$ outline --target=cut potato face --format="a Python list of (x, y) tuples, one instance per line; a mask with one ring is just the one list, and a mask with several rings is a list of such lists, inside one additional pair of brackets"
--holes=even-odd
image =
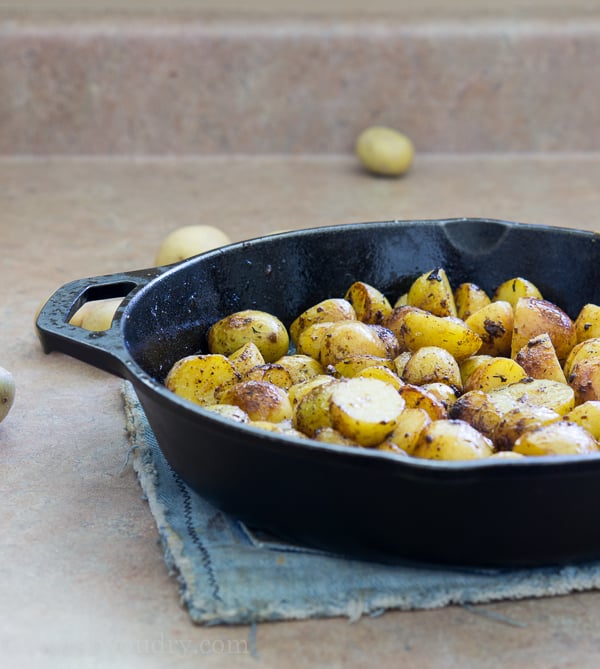
[(414, 352), (425, 346), (437, 346), (445, 349), (458, 361), (462, 361), (478, 352), (481, 346), (481, 338), (462, 321), (458, 318), (442, 317), (423, 311), (408, 311), (404, 316), (402, 328), (403, 341), (407, 349)]
[(566, 378), (549, 335), (546, 332), (532, 339), (523, 347), (520, 349), (515, 358), (516, 362), (524, 369), (527, 375), (535, 379), (545, 379), (559, 382), (566, 383)]
[(600, 401), (594, 400), (590, 400), (578, 405), (565, 416), (566, 420), (576, 423), (592, 434), (596, 440), (600, 440)]
[(392, 432), (396, 425), (399, 417), (405, 407), (405, 403), (396, 390), (389, 384), (376, 379), (355, 377), (334, 387), (331, 394), (330, 403), (331, 426), (336, 429), (342, 434), (363, 446), (369, 447), (378, 445)]
[(168, 389), (180, 396), (197, 404), (204, 406), (217, 403), (217, 395), (219, 391), (239, 381), (241, 377), (229, 359), (219, 354), (209, 354), (184, 357), (175, 363), (166, 377), (165, 384)]
[(308, 309), (295, 319), (290, 326), (290, 337), (293, 343), (297, 346), (300, 333), (308, 327), (317, 323), (330, 322), (336, 322), (342, 320), (356, 320), (356, 314), (354, 308), (346, 299), (336, 298), (331, 298), (322, 301)]
[(478, 351), (479, 354), (497, 356), (510, 356), (513, 332), (514, 316), (511, 304), (505, 301), (495, 301), (483, 307), (467, 318), (465, 322), (468, 327), (480, 336), (482, 344)]
[(466, 380), (464, 387), (465, 391), (476, 390), (481, 390), (487, 392), (499, 387), (508, 385), (525, 379), (528, 376), (520, 365), (510, 358), (498, 357), (493, 357), (478, 365)]
[(270, 382), (249, 380), (230, 385), (220, 396), (220, 403), (238, 406), (246, 412), (252, 421), (268, 421), (272, 423), (279, 423), (292, 417), (292, 410), (288, 395), (283, 389)]
[(422, 430), (419, 440), (413, 452), (414, 457), (438, 460), (468, 460), (485, 458), (491, 456), (494, 452), (490, 441), (468, 423), (460, 420), (439, 420), (431, 423)]
[(418, 277), (411, 286), (408, 292), (408, 304), (415, 307), (425, 310), (434, 315), (443, 317), (448, 316), (457, 317), (457, 311), (453, 293), (445, 270), (441, 268), (437, 268)]
[(534, 430), (525, 432), (516, 442), (513, 449), (516, 453), (533, 456), (556, 455), (586, 455), (598, 453), (598, 443), (589, 432), (578, 424), (565, 421), (560, 421), (549, 425), (544, 425)]
[(454, 298), (458, 317), (465, 321), (473, 314), (482, 308), (486, 306), (491, 302), (490, 298), (484, 290), (474, 283), (470, 282), (466, 282), (459, 285), (454, 292)]
[(395, 427), (391, 433), (383, 443), (387, 445), (387, 450), (399, 449), (412, 456), (424, 428), (429, 425), (432, 421), (428, 413), (422, 409), (405, 408), (399, 416)]

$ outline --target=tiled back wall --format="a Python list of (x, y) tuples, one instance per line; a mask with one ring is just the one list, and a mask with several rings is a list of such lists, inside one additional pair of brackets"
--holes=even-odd
[(202, 19), (162, 20), (156, 18), (113, 20), (87, 18), (69, 22), (24, 20), (0, 22), (0, 154), (128, 154), (297, 153), (343, 153), (351, 151), (355, 137), (362, 128), (375, 123), (395, 126), (410, 135), (421, 152), (469, 152), (600, 151), (600, 22), (557, 23), (540, 21), (402, 22), (399, 18), (337, 21), (326, 17), (312, 20)]

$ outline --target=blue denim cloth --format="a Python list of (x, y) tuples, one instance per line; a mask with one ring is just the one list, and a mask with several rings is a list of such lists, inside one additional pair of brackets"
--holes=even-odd
[(130, 383), (124, 382), (123, 393), (134, 466), (156, 522), (163, 545), (167, 565), (178, 578), (182, 600), (194, 622), (205, 624), (244, 624), (265, 621), (342, 616), (355, 620), (364, 615), (376, 615), (388, 609), (424, 609), (456, 604), (466, 605), (500, 600), (563, 594), (600, 587), (600, 562), (571, 566), (505, 570), (461, 570), (381, 565), (346, 559), (279, 542), (250, 529), (217, 509), (191, 490), (165, 461)]

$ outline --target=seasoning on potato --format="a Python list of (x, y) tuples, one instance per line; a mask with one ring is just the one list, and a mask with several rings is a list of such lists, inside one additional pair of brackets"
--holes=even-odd
[(15, 392), (16, 387), (14, 377), (9, 371), (2, 367), (0, 367), (0, 422), (4, 420), (8, 414), (14, 402)]
[(402, 296), (389, 295), (366, 282), (353, 280), (344, 292), (306, 308), (287, 327), (272, 313), (247, 309), (215, 321), (207, 333), (208, 353), (185, 357), (175, 363), (164, 381), (169, 389), (219, 415), (285, 436), (300, 436), (327, 444), (375, 450), (407, 459), (463, 460), (489, 458), (499, 462), (518, 461), (531, 456), (592, 454), (600, 451), (600, 338), (591, 336), (598, 311), (595, 305), (586, 305), (575, 323), (559, 306), (543, 299), (536, 286), (521, 276), (502, 282), (491, 298), (474, 283), (464, 282), (455, 291), (443, 267), (419, 274)]
[(415, 153), (412, 141), (405, 135), (391, 128), (380, 126), (372, 126), (361, 132), (356, 141), (355, 149), (357, 157), (363, 166), (371, 173), (386, 176), (399, 176), (405, 174), (411, 167)]
[(155, 258), (155, 265), (160, 266), (175, 263), (199, 254), (231, 243), (229, 236), (222, 230), (213, 226), (196, 224), (179, 227), (168, 234), (163, 240), (160, 245)]

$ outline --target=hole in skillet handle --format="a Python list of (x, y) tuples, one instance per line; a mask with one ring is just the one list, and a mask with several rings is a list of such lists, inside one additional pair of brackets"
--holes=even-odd
[(109, 329), (96, 331), (82, 328), (69, 322), (75, 313), (87, 302), (112, 298), (127, 298), (160, 274), (164, 272), (165, 268), (149, 268), (149, 269), (82, 279), (73, 281), (57, 289), (46, 301), (40, 309), (35, 322), (37, 334), (44, 352), (49, 353), (54, 351), (63, 353), (121, 377), (130, 378), (131, 359), (123, 341), (120, 330), (120, 317), (127, 305), (121, 303), (117, 309)]

